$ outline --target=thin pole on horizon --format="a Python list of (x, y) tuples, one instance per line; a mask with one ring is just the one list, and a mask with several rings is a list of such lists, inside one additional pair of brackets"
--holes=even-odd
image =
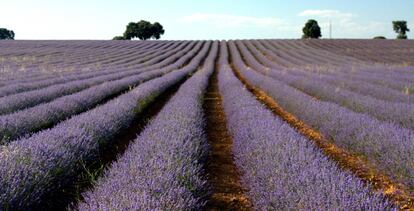
[(332, 22), (330, 19), (329, 24), (329, 39), (332, 39)]

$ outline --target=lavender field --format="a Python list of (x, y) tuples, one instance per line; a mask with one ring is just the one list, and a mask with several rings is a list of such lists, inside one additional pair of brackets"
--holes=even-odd
[(209, 210), (228, 209), (251, 210), (387, 210), (414, 209), (414, 40), (272, 40), (191, 41), (0, 41), (0, 210)]

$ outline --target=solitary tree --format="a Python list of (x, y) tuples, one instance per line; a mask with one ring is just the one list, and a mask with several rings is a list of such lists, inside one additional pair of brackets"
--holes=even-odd
[(15, 36), (14, 32), (12, 30), (8, 30), (5, 28), (0, 28), (0, 40), (14, 40), (14, 36)]
[(313, 38), (317, 39), (322, 36), (321, 34), (321, 30), (319, 26), (317, 21), (312, 19), (309, 19), (303, 28), (302, 31), (303, 31), (303, 35), (302, 38)]
[(408, 27), (407, 26), (407, 22), (405, 21), (394, 21), (392, 22), (393, 24), (393, 28), (396, 33), (398, 33), (397, 39), (407, 39), (406, 31), (407, 32), (409, 32), (410, 31)]
[(124, 36), (117, 36), (112, 39), (117, 40), (129, 40), (134, 38), (138, 38), (142, 40), (145, 40), (153, 38), (156, 39), (160, 39), (161, 35), (163, 35), (165, 31), (164, 31), (163, 27), (160, 23), (156, 22), (152, 25), (149, 21), (142, 20), (136, 23), (132, 22), (130, 22), (126, 27), (126, 29), (123, 35)]

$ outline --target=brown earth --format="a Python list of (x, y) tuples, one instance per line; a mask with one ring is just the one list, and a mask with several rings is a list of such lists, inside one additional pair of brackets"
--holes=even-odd
[(211, 184), (213, 192), (204, 210), (252, 210), (251, 204), (248, 198), (245, 194), (246, 191), (243, 187), (240, 181), (240, 176), (233, 159), (232, 146), (232, 139), (227, 130), (226, 125), (226, 119), (222, 104), (222, 99), (218, 89), (217, 72), (217, 67), (211, 78), (204, 100), (204, 108), (207, 120), (207, 133), (209, 144), (211, 148), (206, 165), (205, 169), (208, 176), (208, 182)]
[(149, 120), (157, 115), (168, 101), (176, 92), (180, 86), (185, 80), (186, 78), (174, 85), (161, 94), (151, 103), (138, 114), (135, 117), (130, 127), (122, 130), (109, 142), (114, 144), (101, 149), (99, 159), (91, 165), (84, 166), (83, 170), (79, 172), (79, 175), (59, 192), (51, 194), (44, 203), (35, 208), (41, 210), (65, 210), (68, 206), (75, 209), (78, 201), (82, 200), (82, 193), (92, 188), (96, 181), (102, 174), (105, 168), (109, 167), (112, 162), (116, 161), (118, 157), (122, 156), (128, 147), (143, 130), (147, 124)]
[(392, 181), (389, 176), (386, 175), (374, 167), (362, 158), (351, 153), (337, 146), (327, 139), (318, 131), (312, 128), (292, 114), (283, 109), (277, 102), (263, 91), (251, 85), (240, 73), (233, 64), (232, 66), (236, 75), (247, 88), (250, 92), (254, 94), (259, 101), (263, 103), (276, 115), (288, 123), (300, 133), (316, 144), (324, 153), (326, 155), (338, 163), (341, 168), (349, 170), (364, 181), (372, 185), (375, 190), (381, 192), (386, 196), (395, 204), (402, 209), (414, 210), (414, 196), (407, 187), (402, 184)]

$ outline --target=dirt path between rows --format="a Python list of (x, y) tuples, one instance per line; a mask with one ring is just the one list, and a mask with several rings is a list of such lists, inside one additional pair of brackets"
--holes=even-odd
[(312, 128), (292, 114), (283, 109), (274, 99), (261, 90), (253, 86), (242, 76), (237, 68), (232, 64), (233, 71), (242, 83), (246, 86), (249, 91), (255, 95), (258, 100), (264, 104), (277, 116), (282, 119), (294, 128), (300, 133), (316, 144), (324, 153), (326, 155), (338, 163), (340, 167), (349, 170), (364, 181), (372, 185), (375, 190), (381, 192), (385, 195), (395, 204), (402, 209), (414, 210), (414, 195), (410, 192), (408, 188), (401, 184), (393, 182), (388, 176), (382, 173), (360, 157), (356, 156), (345, 150), (335, 145), (331, 141), (327, 139), (318, 131)]
[(109, 142), (114, 144), (101, 149), (100, 155), (100, 159), (92, 164), (86, 166), (73, 181), (59, 192), (52, 194), (45, 203), (40, 205), (39, 209), (64, 210), (69, 206), (72, 208), (76, 208), (76, 203), (82, 200), (82, 193), (92, 188), (97, 179), (101, 177), (105, 169), (110, 166), (111, 163), (124, 154), (128, 147), (145, 128), (149, 120), (156, 116), (173, 95), (174, 95), (181, 85), (186, 80), (186, 76), (184, 79), (169, 88), (157, 97), (145, 108), (138, 114), (135, 117), (130, 127), (126, 128), (121, 131)]
[(207, 128), (206, 130), (210, 147), (211, 147), (205, 169), (208, 176), (208, 182), (211, 184), (213, 192), (204, 210), (251, 210), (252, 208), (251, 204), (245, 193), (246, 192), (241, 183), (239, 173), (233, 159), (232, 147), (233, 147), (232, 139), (227, 130), (226, 125), (226, 119), (222, 104), (222, 99), (218, 87), (217, 72), (217, 67), (210, 80), (204, 100), (204, 106), (207, 122)]

